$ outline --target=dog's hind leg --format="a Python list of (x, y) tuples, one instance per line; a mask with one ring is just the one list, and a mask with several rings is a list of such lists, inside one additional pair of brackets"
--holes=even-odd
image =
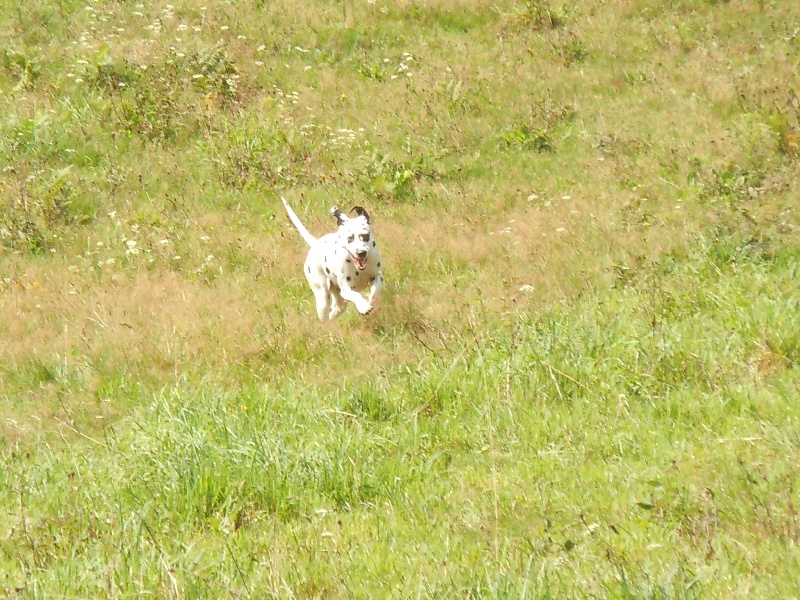
[(312, 289), (315, 297), (317, 314), (321, 321), (325, 321), (329, 320), (332, 310), (331, 303), (331, 297), (328, 289), (324, 286), (313, 286)]
[(374, 305), (374, 303), (381, 288), (382, 288), (383, 278), (381, 273), (379, 273), (372, 279), (370, 292), (368, 297), (368, 301), (370, 305)]
[(347, 305), (337, 288), (332, 286), (330, 291), (331, 295), (332, 304), (329, 315), (329, 319), (332, 320), (342, 313), (346, 309)]

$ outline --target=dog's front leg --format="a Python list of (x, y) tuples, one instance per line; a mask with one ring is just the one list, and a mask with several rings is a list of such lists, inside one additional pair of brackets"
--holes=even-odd
[(371, 303), (364, 298), (359, 292), (357, 292), (348, 286), (342, 286), (340, 289), (340, 294), (342, 298), (355, 304), (357, 310), (362, 314), (368, 314), (372, 309)]

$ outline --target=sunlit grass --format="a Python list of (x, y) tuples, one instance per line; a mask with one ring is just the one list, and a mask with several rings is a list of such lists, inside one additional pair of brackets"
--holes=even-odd
[[(0, 156), (0, 590), (18, 597), (392, 597), (555, 598), (789, 597), (796, 594), (798, 475), (798, 197), (800, 114), (795, 83), (800, 15), (791, 3), (680, 2), (667, 10), (645, 2), (571, 5), (542, 2), (410, 2), (137, 4), (39, 1), (0, 10)], [(276, 200), (289, 197), (313, 233), (330, 231), (329, 206), (367, 205), (386, 265), (387, 286), (377, 313), (364, 318), (351, 310), (334, 324), (320, 326), (300, 270), (306, 249)]]

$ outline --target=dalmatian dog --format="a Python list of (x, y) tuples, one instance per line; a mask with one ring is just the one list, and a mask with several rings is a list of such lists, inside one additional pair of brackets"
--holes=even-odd
[[(290, 220), (310, 247), (304, 266), (305, 275), (315, 296), (317, 313), (321, 321), (330, 321), (346, 309), (346, 301), (352, 302), (361, 314), (368, 314), (373, 310), (375, 300), (382, 285), (381, 262), (376, 242), (372, 238), (369, 216), (363, 207), (357, 206), (351, 210), (357, 214), (351, 218), (334, 205), (329, 213), (337, 219), (338, 230), (316, 239), (306, 228), (284, 198), (281, 198)], [(360, 292), (370, 287), (367, 299)]]

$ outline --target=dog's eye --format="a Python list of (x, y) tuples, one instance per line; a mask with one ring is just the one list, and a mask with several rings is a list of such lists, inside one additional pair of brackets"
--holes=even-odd
[(349, 235), (346, 242), (351, 243), (354, 241), (354, 235)]
[(364, 234), (360, 236), (360, 239), (364, 242), (369, 242), (370, 240), (370, 235), (368, 234)]

